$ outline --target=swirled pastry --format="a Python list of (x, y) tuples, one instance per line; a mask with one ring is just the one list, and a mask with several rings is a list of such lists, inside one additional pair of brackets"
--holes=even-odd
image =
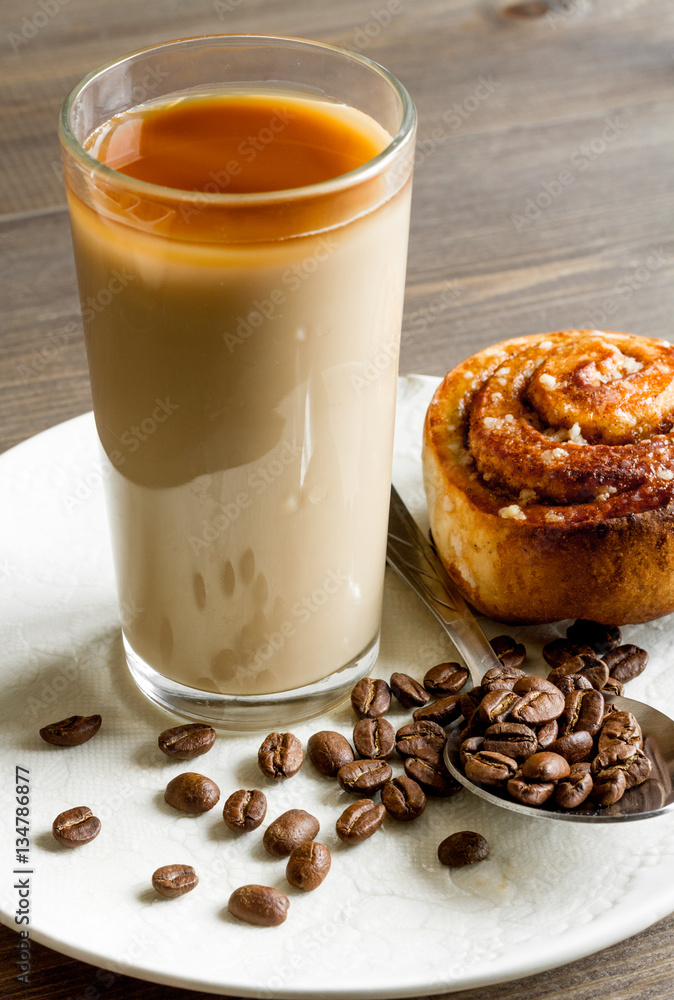
[(434, 541), (444, 564), (469, 601), (485, 614), (502, 621), (529, 623), (580, 617), (615, 624), (646, 621), (674, 611), (674, 347), (664, 341), (611, 332), (575, 330), (506, 340), (477, 353), (448, 374), (437, 390), (426, 415), (423, 452), (424, 478)]

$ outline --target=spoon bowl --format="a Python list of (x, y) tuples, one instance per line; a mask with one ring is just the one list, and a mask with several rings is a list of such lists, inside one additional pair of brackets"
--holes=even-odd
[[(611, 822), (637, 820), (665, 813), (674, 806), (674, 720), (651, 706), (633, 699), (615, 696), (606, 699), (619, 710), (632, 713), (641, 727), (644, 739), (643, 751), (653, 764), (651, 774), (645, 782), (626, 791), (620, 800), (609, 806), (599, 806), (590, 800), (571, 810), (559, 808), (553, 797), (540, 807), (527, 806), (509, 797), (505, 790), (479, 785), (466, 777), (460, 765), (460, 748), (463, 719), (456, 720), (449, 732), (444, 754), (447, 767), (452, 776), (471, 792), (499, 807), (534, 817), (574, 822)], [(473, 686), (479, 686), (486, 671), (501, 664), (453, 581), (449, 577), (436, 553), (424, 537), (396, 491), (392, 486), (387, 553), (387, 561), (414, 591), (450, 637), (468, 668)]]

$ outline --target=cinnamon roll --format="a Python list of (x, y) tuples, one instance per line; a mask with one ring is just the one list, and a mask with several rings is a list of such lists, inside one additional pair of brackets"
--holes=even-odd
[(423, 468), (433, 538), (442, 561), (471, 604), (489, 616), (502, 621), (536, 623), (576, 617), (617, 624), (647, 621), (674, 611), (674, 347), (665, 341), (612, 332), (573, 330), (507, 340), (489, 347), (466, 360), (446, 376), (429, 405), (424, 429)]

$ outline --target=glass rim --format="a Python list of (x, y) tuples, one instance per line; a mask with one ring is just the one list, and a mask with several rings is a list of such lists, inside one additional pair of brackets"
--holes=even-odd
[[(97, 67), (77, 83), (64, 100), (59, 113), (59, 133), (65, 149), (88, 170), (127, 190), (165, 200), (191, 201), (198, 197), (201, 205), (217, 207), (272, 203), (282, 200), (286, 201), (339, 192), (375, 177), (387, 169), (413, 137), (417, 118), (415, 105), (408, 91), (396, 76), (378, 63), (361, 54), (327, 43), (290, 36), (237, 33), (225, 33), (172, 39), (137, 49)], [(369, 68), (385, 80), (397, 94), (402, 110), (402, 119), (397, 132), (383, 150), (365, 163), (348, 172), (311, 185), (260, 192), (239, 193), (213, 192), (176, 188), (138, 179), (118, 171), (102, 162), (88, 152), (76, 137), (71, 125), (72, 110), (78, 97), (91, 82), (111, 69), (137, 57), (151, 52), (196, 42), (233, 43), (238, 40), (248, 42), (291, 43), (309, 48), (322, 49), (344, 56)]]

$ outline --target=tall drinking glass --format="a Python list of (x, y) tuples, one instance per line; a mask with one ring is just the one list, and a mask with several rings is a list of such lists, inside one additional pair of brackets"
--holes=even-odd
[(389, 72), (366, 58), (323, 44), (290, 38), (227, 35), (184, 39), (153, 46), (96, 70), (75, 87), (61, 110), (60, 132), (96, 424), (107, 472), (107, 502), (128, 669), (151, 700), (184, 717), (239, 732), (277, 726), (310, 717), (342, 701), (377, 658), (383, 588), (397, 368), (409, 220), (415, 112), (407, 91)]

